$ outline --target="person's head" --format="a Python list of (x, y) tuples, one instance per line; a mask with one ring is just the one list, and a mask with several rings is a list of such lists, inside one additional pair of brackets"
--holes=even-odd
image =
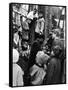
[(59, 57), (59, 56), (61, 52), (61, 47), (58, 45), (57, 45), (53, 47), (53, 51), (54, 55)]
[(36, 63), (41, 65), (46, 64), (48, 60), (50, 57), (42, 51), (39, 51), (36, 56)]
[(38, 10), (35, 8), (34, 9), (34, 14), (36, 14)]

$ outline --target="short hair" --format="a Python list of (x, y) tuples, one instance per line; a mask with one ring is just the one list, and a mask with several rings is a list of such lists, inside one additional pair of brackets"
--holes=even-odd
[(61, 52), (61, 47), (58, 45), (57, 45), (53, 47), (54, 54), (59, 57), (59, 56)]

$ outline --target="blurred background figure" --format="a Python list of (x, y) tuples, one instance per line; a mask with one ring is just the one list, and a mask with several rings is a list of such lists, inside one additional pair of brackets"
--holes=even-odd
[(36, 8), (34, 8), (34, 10), (29, 12), (27, 16), (27, 18), (31, 19), (32, 21), (34, 18), (38, 18), (38, 12)]
[(36, 22), (35, 35), (35, 41), (37, 38), (41, 38), (44, 39), (44, 33), (43, 35), (44, 28), (44, 24), (45, 20), (44, 19), (43, 14), (40, 10), (37, 21)]
[(19, 59), (19, 54), (17, 50), (15, 49), (13, 49), (13, 86), (24, 86), (23, 77), (24, 73), (21, 68), (17, 63)]
[(35, 29), (36, 21), (38, 17), (38, 11), (35, 7), (34, 10), (29, 12), (27, 16), (27, 17), (31, 22), (29, 24), (29, 42), (32, 46), (32, 42), (34, 42), (35, 38)]

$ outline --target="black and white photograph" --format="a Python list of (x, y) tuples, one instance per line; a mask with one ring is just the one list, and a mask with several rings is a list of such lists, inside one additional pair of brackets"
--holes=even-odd
[(66, 6), (55, 5), (37, 4), (14, 3), (10, 3), (9, 6), (9, 43), (9, 51), (10, 49), (9, 56), (9, 86), (16, 87), (37, 86), (48, 85), (66, 84), (66, 31)]

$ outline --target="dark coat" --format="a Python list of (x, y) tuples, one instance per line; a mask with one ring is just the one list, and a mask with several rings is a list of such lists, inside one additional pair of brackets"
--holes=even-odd
[(61, 64), (60, 60), (54, 57), (52, 58), (51, 59), (49, 62), (47, 70), (46, 83), (47, 84), (60, 84), (60, 80), (61, 70)]
[(31, 47), (31, 49), (29, 59), (29, 68), (33, 66), (35, 64), (35, 60), (37, 52), (41, 50), (41, 47), (38, 41), (34, 41)]
[(36, 19), (35, 17), (32, 21), (31, 19), (31, 23), (29, 25), (29, 42), (32, 46), (33, 41), (34, 43), (35, 37), (35, 29)]

